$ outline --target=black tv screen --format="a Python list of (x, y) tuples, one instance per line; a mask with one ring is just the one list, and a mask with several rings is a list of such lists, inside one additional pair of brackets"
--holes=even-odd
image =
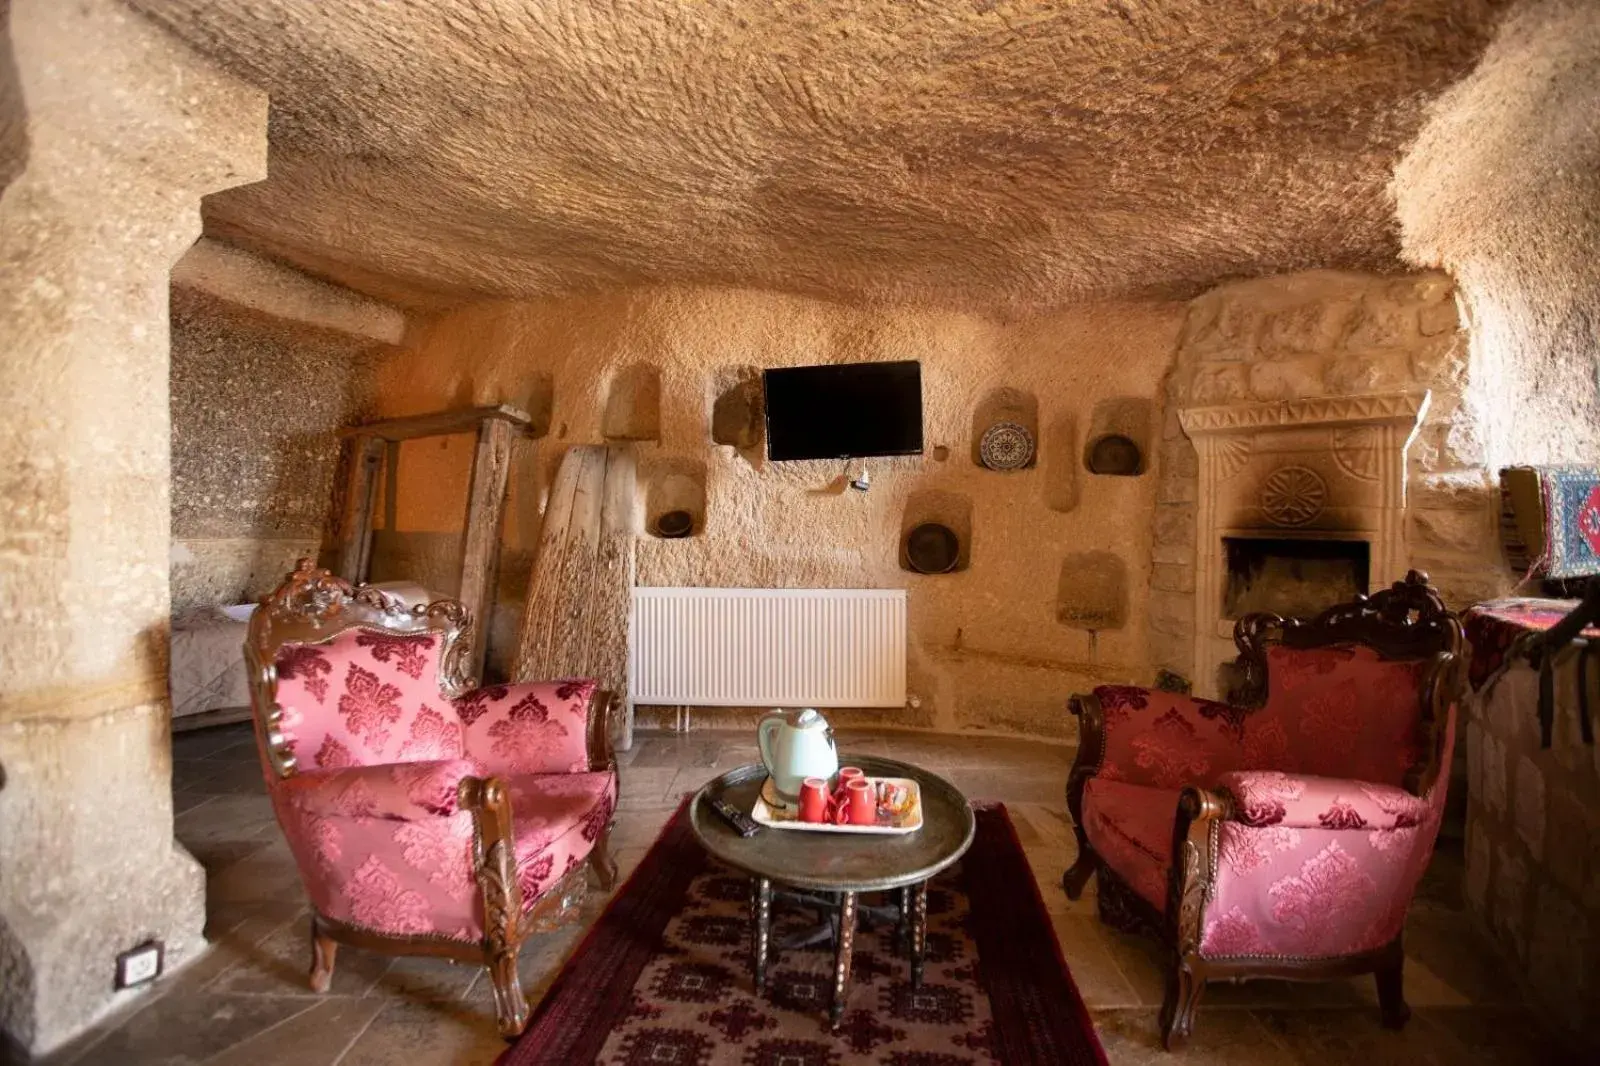
[(903, 361), (768, 369), (764, 375), (768, 459), (774, 460), (828, 459), (920, 454), (923, 449), (920, 362)]

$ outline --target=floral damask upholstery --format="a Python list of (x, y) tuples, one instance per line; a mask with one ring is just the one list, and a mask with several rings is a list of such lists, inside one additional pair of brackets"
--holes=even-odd
[[(1117, 686), (1095, 689), (1103, 716), (1105, 754), (1098, 771), (1085, 785), (1082, 802), (1083, 830), (1100, 859), (1146, 902), (1165, 913), (1179, 789), (1190, 784), (1231, 796), (1233, 812), (1220, 828), (1217, 875), (1206, 913), (1200, 954), (1332, 957), (1379, 947), (1395, 937), (1432, 848), (1442, 814), (1452, 743), (1447, 738), (1437, 782), (1423, 797), (1406, 792), (1399, 783), (1421, 757), (1419, 686), (1425, 661), (1384, 661), (1368, 647), (1275, 648), (1268, 649), (1268, 702), (1255, 710), (1169, 693)], [(1445, 729), (1453, 737), (1454, 708)]]
[(1374, 973), (1384, 1024), (1405, 1025), (1403, 930), (1407, 909), (1428, 862), (1443, 814), (1462, 684), (1464, 633), (1424, 573), (1414, 570), (1388, 587), (1299, 620), (1261, 612), (1239, 619), (1233, 636), (1240, 653), (1228, 673), (1236, 704), (1126, 686), (1103, 686), (1071, 701), (1081, 738), (1067, 791), (1080, 854), (1061, 882), (1073, 900), (1097, 877), (1099, 917), (1122, 930), (1152, 932), (1165, 941), (1168, 973), (1159, 1022), (1165, 1047), (1175, 1049), (1189, 1037), (1206, 983), (1268, 977), (1308, 980)]
[(590, 772), (587, 745), (588, 710), (597, 683), (587, 679), (486, 687), (452, 700), (440, 694), (439, 671), (442, 638), (438, 633), (397, 634), (353, 627), (323, 643), (285, 643), (276, 656), (281, 731), (298, 769), (287, 777), (267, 775), (274, 808), (298, 863), (311, 900), (320, 916), (390, 935), (429, 934), (475, 944), (485, 936), (483, 909), (473, 870), (474, 824), (470, 812), (458, 809), (457, 790), (463, 778), (494, 776), (504, 781), (510, 796), (517, 876), (525, 912), (561, 878), (587, 858), (616, 810), (617, 784), (614, 771)]
[(1095, 850), (1143, 897), (1164, 911), (1167, 904), (1167, 879), (1179, 793), (1174, 789), (1132, 784), (1120, 780), (1095, 778), (1086, 785), (1084, 807), (1084, 829)]

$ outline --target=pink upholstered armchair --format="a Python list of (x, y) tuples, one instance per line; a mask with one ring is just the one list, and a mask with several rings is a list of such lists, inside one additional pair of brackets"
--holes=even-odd
[(513, 1036), (525, 1027), (529, 1009), (519, 986), (516, 959), (524, 936), (576, 917), (590, 865), (608, 889), (617, 874), (606, 845), (618, 794), (609, 741), (609, 711), (616, 705), (588, 679), (466, 689), (463, 676), (467, 611), (452, 600), (410, 609), (375, 588), (355, 588), (306, 561), (254, 613), (246, 648), (257, 734), (274, 810), (291, 846), (313, 909), (311, 986), (327, 990), (338, 943), (399, 954), (438, 955), (483, 963), (491, 974), (500, 1031)]
[(1155, 932), (1173, 954), (1161, 1022), (1164, 1044), (1172, 1049), (1186, 1040), (1206, 981), (1265, 977), (1307, 980), (1375, 972), (1384, 1023), (1401, 1027), (1409, 1015), (1402, 993), (1402, 929), (1413, 892), (1430, 858), (1445, 800), (1461, 674), (1462, 629), (1422, 574), (1414, 571), (1389, 589), (1328, 610), (1308, 623), (1260, 613), (1236, 624), (1238, 685), (1229, 704), (1130, 687), (1106, 686), (1072, 700), (1082, 739), (1067, 791), (1081, 854), (1062, 882), (1074, 900), (1096, 872), (1100, 918), (1117, 927)]

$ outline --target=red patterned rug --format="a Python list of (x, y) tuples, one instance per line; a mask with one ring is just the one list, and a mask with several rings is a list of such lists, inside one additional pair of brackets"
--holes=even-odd
[[(658, 1066), (1105, 1066), (1106, 1060), (1078, 991), (1071, 979), (1015, 831), (1003, 805), (978, 807), (976, 839), (963, 861), (930, 884), (925, 982), (920, 990), (910, 987), (907, 961), (891, 948), (892, 926), (862, 927), (857, 939), (848, 1005), (841, 1029), (831, 1032), (825, 1017), (831, 994), (832, 947), (795, 949), (773, 954), (766, 997), (755, 996), (749, 963), (749, 879), (711, 860), (698, 845), (681, 809), (555, 980), (524, 1035), (500, 1060), (499, 1066)], [(781, 908), (774, 912), (774, 942), (815, 923), (815, 915)]]

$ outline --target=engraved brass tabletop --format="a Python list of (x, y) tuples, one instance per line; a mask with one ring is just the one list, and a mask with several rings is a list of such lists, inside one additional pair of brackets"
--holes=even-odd
[(850, 970), (859, 894), (897, 890), (899, 932), (908, 942), (913, 985), (921, 985), (925, 925), (927, 881), (957, 861), (969, 848), (975, 833), (975, 818), (964, 795), (941, 777), (908, 763), (873, 757), (853, 757), (845, 761), (864, 770), (869, 776), (911, 778), (919, 783), (924, 824), (917, 832), (901, 835), (829, 833), (765, 828), (752, 837), (743, 838), (708, 805), (707, 798), (719, 796), (748, 814), (767, 775), (761, 764), (739, 767), (702, 786), (689, 807), (692, 830), (712, 856), (752, 875), (752, 958), (757, 994), (764, 992), (774, 883), (814, 894), (803, 898), (838, 908), (832, 1022), (836, 1027), (841, 1020)]

